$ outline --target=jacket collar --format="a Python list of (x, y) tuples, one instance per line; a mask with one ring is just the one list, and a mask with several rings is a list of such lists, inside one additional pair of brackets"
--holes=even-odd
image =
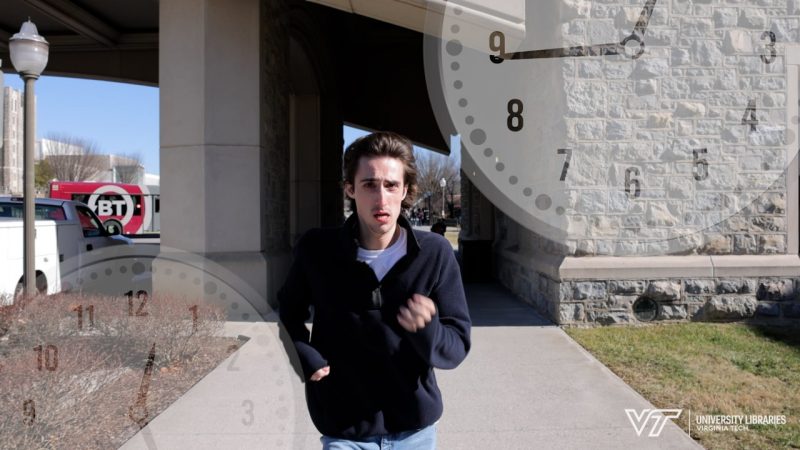
[[(346, 220), (340, 230), (339, 237), (342, 253), (348, 260), (355, 260), (357, 256), (359, 231), (359, 223), (357, 213), (353, 212)], [(407, 255), (415, 256), (419, 252), (420, 244), (409, 221), (403, 212), (398, 217), (398, 225), (403, 227), (406, 231), (407, 249)]]

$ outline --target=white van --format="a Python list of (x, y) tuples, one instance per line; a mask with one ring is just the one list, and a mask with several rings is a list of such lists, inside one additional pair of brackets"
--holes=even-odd
[[(101, 248), (116, 245), (132, 245), (132, 241), (125, 237), (109, 233), (103, 226), (101, 221), (86, 205), (75, 201), (51, 199), (35, 199), (35, 265), (37, 290), (41, 293), (53, 294), (61, 291), (62, 276), (76, 273), (81, 267), (91, 264), (93, 257), (92, 252)], [(21, 292), (23, 279), (23, 199), (19, 197), (0, 197), (0, 305), (12, 303), (15, 296)]]

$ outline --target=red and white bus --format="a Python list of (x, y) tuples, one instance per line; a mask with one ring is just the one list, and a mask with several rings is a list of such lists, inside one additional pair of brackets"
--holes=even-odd
[(146, 186), (129, 184), (105, 182), (72, 182), (50, 181), (50, 198), (80, 201), (88, 205), (103, 222), (107, 229), (117, 227), (124, 234), (136, 235), (159, 232), (160, 199), (158, 193), (150, 193), (153, 189)]

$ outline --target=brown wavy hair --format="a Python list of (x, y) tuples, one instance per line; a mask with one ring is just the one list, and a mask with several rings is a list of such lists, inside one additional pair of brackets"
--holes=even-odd
[[(412, 142), (404, 136), (393, 132), (379, 131), (358, 138), (348, 146), (344, 154), (342, 187), (347, 183), (355, 186), (355, 176), (361, 157), (391, 157), (401, 161), (404, 169), (404, 184), (407, 188), (406, 196), (400, 205), (404, 211), (410, 209), (418, 190), (417, 179), (417, 171)], [(348, 197), (351, 211), (356, 212), (356, 202)]]

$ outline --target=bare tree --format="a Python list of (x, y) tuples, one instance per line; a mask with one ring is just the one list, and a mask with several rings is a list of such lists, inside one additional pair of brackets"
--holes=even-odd
[(104, 167), (103, 157), (98, 154), (98, 145), (92, 140), (63, 133), (49, 133), (46, 137), (46, 141), (42, 143), (42, 154), (52, 172), (53, 177), (61, 181), (83, 181), (93, 179)]
[(123, 164), (116, 164), (114, 168), (117, 175), (117, 182), (129, 184), (136, 184), (144, 181), (140, 179), (140, 170), (142, 167), (143, 158), (141, 154), (137, 152), (138, 153), (123, 154), (116, 158), (117, 161), (122, 160)]
[[(442, 203), (442, 188), (439, 181), (444, 178), (446, 182), (445, 191), (446, 197), (445, 201), (448, 205), (449, 213), (452, 217), (453, 211), (454, 196), (460, 194), (460, 169), (459, 164), (454, 155), (446, 156), (423, 150), (415, 152), (418, 173), (417, 178), (419, 188), (417, 202), (417, 207), (424, 207), (431, 206), (432, 212), (440, 212)], [(426, 200), (429, 196), (430, 200)]]

